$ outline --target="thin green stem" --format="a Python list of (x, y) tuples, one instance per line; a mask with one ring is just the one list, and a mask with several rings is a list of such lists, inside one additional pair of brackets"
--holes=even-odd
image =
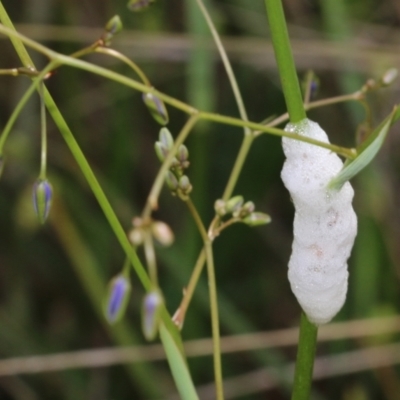
[(285, 17), (281, 0), (265, 0), (265, 4), (267, 11), (267, 15), (276, 59), (280, 75), (284, 95), (291, 122), (296, 123), (306, 118), (306, 114), (304, 110), (302, 96), (291, 49), (287, 27)]
[(185, 316), (199, 279), (203, 270), (204, 264), (206, 260), (206, 254), (204, 248), (203, 248), (200, 253), (198, 257), (194, 268), (190, 277), (189, 282), (187, 286), (184, 291), (184, 295), (177, 311), (174, 316), (174, 321), (180, 329), (183, 327)]
[(222, 198), (225, 202), (230, 198), (237, 183), (239, 176), (252, 144), (254, 139), (254, 135), (245, 135), (242, 142), (239, 152), (235, 161), (235, 163), (231, 172), (223, 194)]
[(294, 387), (291, 400), (309, 400), (310, 397), (314, 360), (316, 348), (318, 329), (318, 327), (310, 322), (309, 321), (303, 311), (301, 317), (300, 330), (296, 362), (294, 385)]
[[(122, 248), (127, 256), (143, 286), (147, 291), (151, 289), (151, 282), (141, 262), (129, 241), (109, 202), (88, 163), (85, 157), (57, 106), (46, 88), (44, 94), (45, 103), (48, 110), (88, 183), (113, 231)], [(8, 32), (7, 35), (15, 38), (15, 48), (23, 64), (27, 67), (33, 68), (33, 63), (25, 49), (24, 44), (33, 44), (39, 52), (44, 49), (44, 55), (47, 51), (50, 59), (55, 58), (56, 53), (46, 49), (45, 47), (37, 44), (29, 39), (25, 38), (13, 30), (14, 28), (0, 0), (0, 21), (8, 27), (0, 26), (0, 32)], [(183, 345), (179, 334), (171, 319), (171, 318), (164, 306), (160, 314), (163, 322), (168, 329), (175, 341), (179, 349), (183, 352)], [(58, 65), (59, 60), (53, 60)]]
[(251, 129), (255, 131), (259, 130), (263, 132), (282, 137), (286, 137), (290, 138), (322, 147), (330, 150), (345, 157), (350, 159), (354, 159), (357, 155), (354, 149), (347, 148), (318, 141), (301, 135), (295, 134), (276, 128), (271, 127), (256, 123), (243, 121), (240, 119), (235, 118), (211, 113), (199, 112), (198, 115), (199, 118), (233, 126), (247, 126)]
[(197, 225), (203, 239), (207, 265), (207, 269), (209, 285), (210, 304), (213, 344), (213, 348), (214, 370), (216, 390), (216, 400), (223, 400), (223, 388), (222, 369), (221, 356), (220, 339), (219, 324), (218, 307), (217, 290), (215, 274), (214, 261), (212, 247), (212, 243), (207, 234), (206, 230), (196, 209), (190, 198), (186, 202), (186, 203)]
[(112, 49), (105, 47), (100, 46), (95, 49), (96, 52), (99, 53), (107, 55), (115, 58), (123, 62), (129, 66), (140, 78), (145, 85), (149, 87), (152, 87), (151, 83), (145, 74), (140, 67), (129, 58), (127, 57), (123, 54), (113, 49)]
[[(233, 70), (226, 52), (219, 35), (207, 10), (202, 0), (196, 0), (199, 7), (206, 21), (210, 31), (216, 44), (218, 50), (225, 69), (229, 79), (239, 111), (242, 120), (248, 121), (247, 113), (244, 104)], [(245, 133), (246, 135), (252, 133), (248, 127), (244, 127)]]
[(43, 180), (46, 178), (47, 152), (47, 129), (46, 112), (46, 108), (44, 100), (44, 84), (41, 80), (39, 89), (40, 97), (40, 108), (41, 130), (41, 162), (40, 173), (39, 178)]
[(13, 127), (16, 120), (20, 114), (25, 105), (49, 71), (53, 70), (54, 63), (52, 62), (47, 65), (47, 66), (32, 82), (30, 86), (26, 91), (18, 103), (15, 107), (4, 128), (0, 138), (0, 154), (4, 153), (3, 152), (4, 146), (7, 139)]
[(244, 128), (247, 127), (252, 130), (256, 130), (278, 136), (282, 136), (291, 138), (326, 148), (347, 158), (353, 159), (357, 156), (354, 150), (314, 140), (303, 136), (290, 133), (283, 130), (247, 121), (240, 119), (207, 112), (200, 112), (191, 106), (170, 96), (164, 94), (132, 79), (102, 67), (94, 65), (85, 61), (59, 54), (48, 49), (27, 38), (0, 25), (0, 32), (12, 37), (20, 38), (22, 42), (29, 46), (46, 55), (51, 59), (56, 61), (56, 65), (67, 65), (87, 71), (120, 83), (139, 91), (146, 93), (151, 92), (166, 103), (190, 115), (196, 115), (197, 119), (201, 119)]
[[(151, 284), (146, 272), (141, 263), (136, 253), (129, 242), (124, 231), (94, 174), (91, 168), (68, 126), (59, 110), (47, 89), (44, 87), (44, 100), (47, 108), (87, 181), (105, 215), (121, 246), (130, 260), (138, 276), (146, 290), (151, 289)], [(49, 57), (56, 66), (60, 60), (54, 60), (58, 57), (56, 53), (16, 32), (14, 27), (0, 0), (0, 20), (5, 25), (0, 25), (0, 32), (4, 33), (9, 36), (24, 66), (36, 70), (32, 61), (23, 44), (25, 44), (46, 55)]]
[(192, 201), (189, 197), (185, 202), (193, 218), (200, 233), (202, 237), (203, 241), (207, 241), (208, 239), (207, 231), (206, 230), (199, 214), (195, 206)]
[(146, 230), (144, 240), (144, 244), (143, 242), (144, 248), (145, 256), (149, 274), (150, 279), (152, 283), (153, 287), (158, 287), (157, 267), (156, 258), (154, 247), (154, 244), (152, 236), (150, 232)]
[(75, 58), (80, 58), (84, 56), (92, 53), (96, 51), (96, 50), (102, 43), (102, 42), (98, 40), (89, 46), (70, 54), (70, 57)]
[(206, 256), (207, 270), (209, 287), (210, 303), (211, 319), (213, 343), (213, 351), (214, 369), (216, 392), (216, 400), (224, 400), (221, 354), (218, 307), (217, 290), (212, 245), (211, 240), (207, 240), (204, 245)]

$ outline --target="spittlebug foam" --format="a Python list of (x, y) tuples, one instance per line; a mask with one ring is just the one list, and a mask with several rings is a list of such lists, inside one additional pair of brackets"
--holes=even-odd
[[(289, 265), (288, 275), (292, 290), (310, 321), (317, 325), (329, 322), (341, 308), (346, 298), (348, 277), (347, 264), (357, 231), (357, 218), (352, 206), (354, 192), (349, 182), (345, 183), (340, 190), (328, 190), (328, 183), (343, 168), (343, 162), (336, 154), (327, 149), (290, 138), (282, 138), (282, 144), (286, 158), (281, 175), (282, 179), (292, 198), (295, 208), (294, 229), (294, 237)], [(329, 143), (328, 136), (318, 124), (306, 119), (299, 123), (286, 125), (285, 131)]]

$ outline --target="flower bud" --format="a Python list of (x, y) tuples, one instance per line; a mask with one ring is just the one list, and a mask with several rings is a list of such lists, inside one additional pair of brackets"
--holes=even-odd
[(226, 202), (226, 212), (228, 213), (232, 213), (240, 209), (243, 204), (244, 200), (242, 196), (238, 195), (233, 197)]
[(251, 213), (254, 212), (255, 208), (255, 206), (253, 202), (252, 201), (248, 201), (243, 205), (242, 210), (246, 215)]
[(177, 179), (175, 175), (170, 171), (169, 170), (166, 174), (166, 181), (167, 185), (172, 192), (176, 192), (179, 186), (178, 180)]
[(39, 179), (34, 183), (33, 190), (33, 203), (35, 212), (41, 224), (45, 224), (44, 223), (48, 216), (50, 210), (52, 198), (52, 189), (51, 185), (47, 179)]
[[(181, 164), (186, 163), (189, 157), (189, 153), (187, 148), (185, 145), (181, 144), (178, 149), (177, 157)], [(185, 168), (187, 168), (186, 166)]]
[(118, 33), (122, 30), (123, 27), (122, 22), (119, 16), (120, 15), (116, 15), (110, 19), (107, 23), (105, 27), (105, 30), (112, 35), (114, 35)]
[(185, 175), (184, 175), (180, 177), (179, 182), (179, 187), (184, 194), (187, 195), (191, 192), (193, 188), (188, 177)]
[(156, 0), (130, 0), (128, 3), (127, 7), (132, 11), (137, 12), (137, 11), (141, 11), (146, 8), (153, 2)]
[(216, 201), (214, 205), (214, 208), (217, 214), (221, 217), (222, 217), (227, 214), (226, 207), (226, 203), (224, 200), (220, 199), (216, 200)]
[(154, 237), (161, 245), (165, 246), (169, 246), (173, 243), (174, 239), (174, 235), (171, 229), (166, 223), (159, 221), (155, 221), (152, 225), (151, 230), (152, 228), (152, 233)]
[(139, 246), (143, 244), (144, 238), (144, 234), (142, 229), (138, 228), (134, 228), (129, 232), (128, 236), (131, 243), (135, 246)]
[(125, 313), (129, 298), (131, 287), (129, 280), (125, 276), (121, 275), (118, 275), (110, 281), (104, 309), (105, 319), (111, 324), (113, 324), (120, 320)]
[(146, 340), (150, 341), (154, 340), (158, 332), (159, 325), (160, 319), (160, 314), (163, 302), (163, 298), (159, 292), (154, 290), (146, 294), (143, 301), (142, 314), (142, 329)]
[(159, 140), (164, 147), (168, 150), (171, 150), (174, 144), (174, 139), (172, 135), (169, 130), (165, 127), (164, 127), (160, 129), (159, 136)]
[(393, 81), (397, 78), (398, 74), (398, 70), (395, 68), (390, 68), (385, 72), (381, 78), (381, 82), (382, 86), (388, 86), (393, 83)]
[(166, 108), (162, 100), (152, 93), (144, 93), (142, 97), (145, 104), (153, 117), (159, 124), (164, 125), (168, 124), (169, 118), (168, 113)]
[(250, 226), (257, 226), (266, 224), (271, 222), (271, 217), (267, 214), (260, 212), (253, 212), (246, 217), (241, 220), (245, 223)]
[(160, 162), (164, 162), (164, 161), (168, 154), (168, 150), (167, 149), (163, 144), (163, 143), (157, 141), (155, 144), (155, 151), (157, 156), (160, 161)]

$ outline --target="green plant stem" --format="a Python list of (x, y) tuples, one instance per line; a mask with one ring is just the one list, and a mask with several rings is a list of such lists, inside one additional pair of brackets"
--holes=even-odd
[(190, 277), (188, 285), (185, 289), (183, 298), (177, 311), (174, 316), (174, 320), (178, 327), (182, 328), (184, 323), (186, 313), (200, 277), (206, 260), (206, 255), (204, 247), (199, 254), (194, 268)]
[(153, 287), (158, 287), (158, 279), (156, 258), (153, 240), (150, 231), (146, 231), (145, 233), (144, 244), (144, 249), (146, 261), (148, 269), (149, 276), (152, 283)]
[(33, 80), (30, 86), (26, 91), (18, 103), (15, 107), (4, 128), (4, 129), (0, 138), (0, 154), (2, 154), (5, 143), (7, 139), (16, 120), (20, 114), (27, 102), (38, 87), (41, 81), (42, 81), (49, 71), (51, 71), (54, 65), (53, 63), (49, 63), (47, 67)]
[[(330, 98), (319, 100), (313, 101), (303, 105), (306, 111), (317, 108), (335, 104), (351, 101), (355, 101), (359, 102), (363, 100), (364, 94), (362, 90), (357, 90), (357, 91), (349, 94), (337, 96)], [(288, 120), (289, 118), (289, 114), (285, 113), (269, 122), (267, 125), (273, 127), (278, 125)], [(259, 136), (257, 135), (264, 133), (260, 131), (256, 131), (253, 135)]]
[(152, 87), (150, 81), (140, 67), (129, 58), (117, 51), (116, 50), (105, 47), (96, 47), (95, 52), (107, 55), (115, 58), (123, 62), (129, 66), (140, 78), (145, 85), (149, 87)]
[(207, 241), (208, 239), (207, 231), (206, 230), (199, 214), (197, 210), (190, 197), (185, 201), (185, 202), (193, 218), (200, 233), (202, 237), (203, 241)]
[[(281, 0), (265, 0), (267, 12), (275, 54), (290, 120), (293, 124), (302, 120), (307, 117), (306, 116), (294, 62)], [(309, 400), (310, 394), (318, 328), (314, 325), (310, 323), (304, 313), (302, 312), (300, 328), (300, 332), (296, 362), (294, 385), (292, 395), (292, 400)]]
[[(239, 111), (242, 120), (248, 121), (247, 113), (244, 104), (233, 70), (228, 57), (221, 41), (220, 37), (206, 8), (202, 0), (196, 0), (199, 7), (204, 17), (215, 42), (228, 77)], [(248, 127), (244, 127), (245, 134), (250, 134), (251, 132)]]
[(281, 0), (265, 0), (265, 4), (267, 11), (267, 15), (276, 59), (278, 66), (287, 108), (289, 113), (291, 123), (298, 122), (307, 117), (304, 109), (300, 86), (295, 67), (293, 56), (291, 49), (287, 27)]
[(39, 178), (43, 180), (46, 179), (47, 152), (47, 132), (46, 113), (46, 109), (44, 101), (44, 84), (41, 80), (39, 89), (40, 97), (40, 108), (41, 130), (41, 165)]
[[(47, 108), (88, 183), (113, 231), (116, 237), (135, 270), (138, 277), (146, 290), (151, 290), (151, 282), (135, 251), (132, 247), (125, 233), (94, 174), (91, 168), (57, 106), (53, 100), (49, 92), (45, 88), (44, 93), (44, 100)], [(34, 69), (34, 65), (23, 44), (31, 44), (48, 52), (50, 60), (53, 60), (56, 53), (50, 51), (31, 40), (23, 37), (17, 33), (0, 0), (0, 20), (6, 27), (0, 25), (0, 32), (8, 32), (17, 53), (24, 66), (30, 68)], [(178, 350), (183, 358), (183, 345), (178, 331), (164, 306), (161, 312), (161, 318), (165, 326), (173, 339)]]
[[(151, 284), (146, 272), (141, 263), (136, 253), (130, 244), (123, 229), (106, 197), (91, 168), (68, 126), (53, 100), (49, 92), (44, 87), (44, 100), (47, 108), (71, 152), (80, 168), (104, 213), (121, 246), (130, 260), (138, 276), (146, 290), (150, 290)], [(47, 52), (50, 59), (56, 64), (59, 62), (55, 59), (57, 53), (51, 51), (31, 40), (23, 37), (17, 33), (13, 31), (14, 27), (0, 0), (0, 19), (6, 27), (0, 25), (0, 31), (6, 31), (9, 35), (20, 59), (25, 67), (35, 69), (32, 61), (24, 46), (24, 43), (43, 49)]]
[(210, 303), (211, 319), (213, 343), (213, 349), (214, 371), (216, 391), (216, 400), (224, 400), (223, 387), (223, 381), (222, 370), (221, 353), (218, 309), (217, 288), (215, 274), (214, 261), (212, 247), (212, 243), (209, 238), (204, 244), (205, 252), (206, 256), (207, 270), (209, 289)]
[(204, 246), (204, 250), (207, 266), (207, 270), (209, 286), (210, 306), (213, 343), (214, 374), (215, 378), (216, 394), (216, 400), (223, 400), (223, 384), (222, 373), (221, 352), (220, 339), (219, 324), (218, 307), (217, 290), (214, 265), (214, 261), (212, 247), (212, 242), (208, 235), (195, 206), (189, 198), (186, 202), (189, 210), (193, 217), (202, 237)]
[(306, 315), (302, 311), (301, 318), (300, 329), (296, 362), (294, 382), (294, 388), (291, 399), (294, 400), (310, 400), (310, 395), (314, 361), (317, 340), (318, 328), (317, 326), (308, 321)]
[(242, 142), (239, 152), (236, 159), (232, 170), (225, 188), (223, 193), (222, 200), (227, 201), (231, 196), (238, 180), (239, 176), (252, 144), (254, 139), (254, 135), (245, 135)]
[(252, 130), (256, 130), (278, 136), (291, 138), (326, 148), (347, 158), (353, 159), (357, 156), (354, 150), (322, 142), (287, 132), (283, 130), (252, 122), (242, 120), (242, 119), (225, 116), (213, 113), (203, 112), (199, 111), (193, 107), (181, 101), (162, 93), (123, 75), (114, 72), (102, 67), (94, 65), (85, 61), (59, 54), (31, 40), (20, 34), (0, 25), (0, 33), (3, 33), (11, 38), (19, 38), (22, 42), (48, 57), (49, 59), (54, 61), (56, 66), (67, 65), (87, 71), (120, 83), (139, 91), (146, 93), (151, 92), (166, 103), (190, 115), (196, 115), (197, 119), (201, 119), (238, 127), (247, 127)]

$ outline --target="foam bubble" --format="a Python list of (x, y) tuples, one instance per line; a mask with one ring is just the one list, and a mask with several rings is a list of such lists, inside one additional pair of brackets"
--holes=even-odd
[[(328, 182), (341, 170), (343, 163), (336, 154), (327, 149), (289, 138), (282, 138), (282, 144), (286, 159), (281, 174), (282, 179), (292, 198), (295, 208), (294, 237), (288, 275), (292, 290), (310, 321), (318, 325), (329, 322), (341, 308), (345, 300), (347, 291), (347, 260), (351, 251), (357, 231), (357, 219), (352, 206), (354, 191), (348, 181), (339, 191), (327, 189)], [(318, 124), (306, 119), (296, 124), (288, 124), (284, 130), (324, 142), (329, 143), (328, 137)]]

